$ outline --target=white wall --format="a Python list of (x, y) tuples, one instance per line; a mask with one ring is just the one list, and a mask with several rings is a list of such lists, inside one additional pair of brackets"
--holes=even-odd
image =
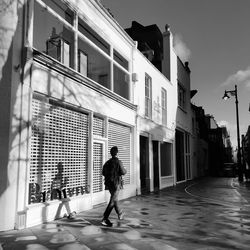
[[(158, 126), (162, 125), (161, 100), (161, 88), (163, 87), (167, 92), (167, 128), (171, 130), (175, 130), (175, 121), (177, 105), (177, 101), (176, 84), (170, 83), (168, 79), (159, 71), (155, 68), (153, 64), (146, 59), (142, 54), (142, 53), (135, 49), (134, 58), (134, 62), (133, 66), (134, 72), (138, 73), (138, 81), (134, 83), (135, 87), (134, 86), (135, 103), (138, 107), (138, 115), (144, 118), (145, 116), (145, 72), (152, 78), (152, 118), (151, 120), (154, 125), (150, 126)], [(149, 124), (146, 131), (151, 129)], [(158, 103), (160, 109), (158, 113)]]

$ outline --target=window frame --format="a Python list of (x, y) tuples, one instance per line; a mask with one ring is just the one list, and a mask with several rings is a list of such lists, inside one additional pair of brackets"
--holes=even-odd
[[(152, 79), (146, 72), (145, 75), (145, 117), (150, 118), (148, 119), (152, 119)], [(147, 91), (148, 92), (148, 96), (147, 93)], [(148, 91), (147, 90), (148, 88)]]
[(166, 89), (162, 87), (161, 90), (161, 100), (162, 116), (162, 123), (163, 125), (167, 125), (167, 91)]
[[(47, 12), (57, 19), (57, 20), (74, 34), (74, 39), (80, 39), (87, 43), (91, 48), (95, 50), (103, 56), (109, 61), (110, 65), (110, 85), (109, 83), (110, 88), (107, 88), (113, 93), (115, 93), (113, 88), (114, 84), (114, 77), (112, 76), (114, 73), (113, 69), (113, 65), (114, 65), (124, 72), (128, 77), (126, 78), (128, 81), (128, 99), (118, 94), (122, 98), (127, 99), (125, 100), (131, 101), (131, 83), (132, 85), (131, 78), (131, 59), (126, 57), (125, 54), (120, 53), (115, 47), (113, 47), (114, 43), (107, 42), (102, 39), (101, 42), (108, 46), (109, 53), (96, 45), (91, 39), (79, 31), (78, 26), (80, 22), (84, 22), (84, 28), (88, 27), (87, 28), (89, 33), (93, 32), (93, 37), (99, 39), (98, 33), (85, 22), (83, 17), (80, 13), (76, 13), (74, 9), (69, 7), (71, 9), (66, 14), (72, 12), (72, 17), (73, 23), (70, 23), (67, 19), (63, 17), (59, 14), (51, 7), (41, 0), (35, 0), (35, 2), (45, 9)], [(73, 49), (71, 45), (69, 50), (72, 50), (73, 63), (72, 67), (75, 71), (79, 72), (78, 40), (74, 42)], [(124, 65), (115, 60), (115, 53), (117, 53), (128, 63)], [(62, 63), (61, 60), (55, 59), (60, 63)], [(97, 80), (96, 83), (101, 85)], [(65, 41), (63, 36), (61, 39)], [(70, 58), (70, 64), (71, 62), (71, 56)], [(51, 55), (45, 53), (49, 56)], [(60, 58), (62, 55), (59, 55)], [(64, 66), (68, 67), (67, 65)], [(87, 74), (88, 76), (88, 71)]]
[(186, 110), (186, 90), (184, 86), (179, 82), (178, 83), (178, 106), (184, 110)]

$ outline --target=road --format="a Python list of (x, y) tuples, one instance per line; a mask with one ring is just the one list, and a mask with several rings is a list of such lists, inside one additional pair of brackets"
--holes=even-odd
[(198, 180), (186, 182), (159, 192), (133, 197), (120, 202), (126, 214), (125, 220), (118, 221), (113, 211), (110, 218), (115, 225), (111, 228), (104, 227), (100, 223), (105, 204), (81, 213), (73, 220), (63, 219), (41, 225), (28, 229), (12, 232), (7, 232), (0, 234), (0, 249), (6, 249), (45, 250), (49, 249), (70, 250), (104, 249), (109, 250), (176, 250), (226, 250), (250, 250), (250, 199), (249, 187), (245, 185), (238, 185), (238, 182), (230, 178), (206, 178)]

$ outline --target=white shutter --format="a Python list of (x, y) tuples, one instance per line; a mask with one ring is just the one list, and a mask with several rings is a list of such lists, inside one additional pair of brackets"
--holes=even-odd
[(109, 122), (108, 137), (108, 141), (109, 153), (111, 147), (116, 146), (118, 147), (118, 156), (119, 158), (122, 162), (124, 166), (127, 170), (127, 174), (124, 177), (125, 184), (129, 184), (130, 183), (130, 179), (131, 159), (131, 128), (117, 123), (111, 122)]
[(93, 121), (93, 133), (95, 136), (104, 137), (105, 137), (105, 123), (104, 119), (94, 116)]
[[(30, 168), (30, 172), (29, 181), (30, 185), (29, 196), (29, 203), (43, 202), (39, 197), (39, 193), (42, 192), (46, 193), (46, 199), (51, 200), (50, 193), (52, 183), (58, 175), (58, 165), (60, 162), (63, 166), (63, 171), (61, 175), (62, 181), (66, 183), (67, 196), (74, 196), (79, 194), (79, 190), (83, 191), (83, 187), (87, 193), (88, 191), (88, 119), (88, 115), (68, 107), (66, 108), (62, 107), (57, 104), (46, 103), (43, 100), (33, 99), (32, 104), (32, 130), (31, 145)], [(35, 185), (37, 190), (33, 190)]]
[(93, 191), (94, 193), (103, 191), (103, 180), (102, 175), (103, 157), (103, 144), (101, 143), (94, 143), (93, 156), (94, 154), (93, 167)]

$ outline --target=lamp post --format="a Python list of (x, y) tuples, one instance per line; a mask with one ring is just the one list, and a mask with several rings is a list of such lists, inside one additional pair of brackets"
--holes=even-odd
[(230, 91), (225, 90), (224, 97), (223, 95), (222, 99), (226, 100), (230, 98), (229, 93), (231, 96), (235, 96), (236, 112), (237, 131), (237, 146), (238, 144), (237, 156), (238, 174), (238, 178), (239, 182), (242, 182), (243, 180), (243, 176), (241, 160), (241, 150), (240, 139), (239, 122), (238, 104), (237, 87), (237, 85), (235, 85), (235, 90), (228, 90)]

